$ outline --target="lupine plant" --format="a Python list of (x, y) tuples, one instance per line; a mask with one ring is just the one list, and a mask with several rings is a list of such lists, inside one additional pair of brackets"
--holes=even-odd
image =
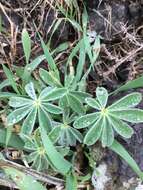
[(142, 97), (140, 93), (132, 93), (126, 96), (109, 106), (107, 106), (108, 97), (108, 93), (106, 89), (101, 87), (97, 87), (96, 92), (96, 99), (90, 98), (86, 98), (86, 103), (95, 110), (93, 113), (87, 114), (78, 118), (74, 123), (74, 127), (78, 129), (88, 127), (89, 129), (86, 134), (84, 139), (84, 143), (88, 145), (92, 145), (96, 143), (99, 138), (101, 141), (103, 146), (110, 146), (113, 144), (114, 140), (114, 131), (120, 135), (125, 138), (130, 138), (133, 134), (133, 130), (125, 121), (132, 123), (138, 123), (143, 122), (143, 110), (138, 109), (134, 108), (133, 107), (139, 104), (142, 99)]
[[(71, 52), (65, 66), (64, 75), (62, 78), (54, 57), (56, 51), (50, 53), (49, 49), (42, 39), (40, 35), (39, 36), (44, 53), (32, 61), (30, 61), (31, 43), (28, 33), (24, 28), (22, 35), (22, 42), (27, 66), (19, 68), (15, 67), (17, 79), (10, 69), (3, 65), (3, 69), (8, 79), (0, 84), (0, 90), (9, 85), (14, 92), (0, 92), (0, 96), (8, 105), (2, 109), (4, 113), (7, 108), (9, 113), (6, 120), (6, 129), (1, 127), (0, 140), (0, 144), (23, 150), (23, 154), (22, 161), (38, 171), (49, 172), (49, 168), (61, 176), (63, 175), (62, 185), (65, 183), (66, 190), (76, 190), (78, 185), (82, 180), (75, 172), (74, 156), (75, 146), (80, 143), (83, 148), (83, 154), (87, 155), (89, 146), (94, 145), (97, 141), (101, 142), (102, 146), (111, 149), (128, 162), (128, 163), (141, 179), (143, 179), (143, 174), (133, 158), (129, 154), (126, 150), (116, 139), (118, 134), (123, 138), (131, 138), (134, 132), (129, 123), (139, 123), (143, 122), (143, 110), (135, 107), (141, 102), (142, 98), (141, 93), (135, 92), (127, 95), (111, 104), (107, 101), (111, 96), (105, 88), (101, 87), (96, 87), (96, 97), (92, 97), (92, 95), (86, 92), (86, 81), (89, 73), (93, 67), (99, 54), (100, 46), (100, 39), (98, 35), (91, 44), (87, 32), (87, 13), (85, 11), (82, 17), (82, 31), (83, 35)], [(27, 181), (29, 186), (26, 187), (25, 190), (31, 190), (28, 179), (20, 172), (14, 170), (4, 168), (5, 173), (10, 175), (20, 189), (22, 184), (14, 178), (14, 171), (24, 179), (22, 185)], [(46, 70), (42, 68), (38, 69), (39, 64), (44, 60), (48, 62)], [(32, 74), (36, 68), (39, 72), (39, 78), (37, 81)], [(14, 135), (12, 131), (16, 124), (19, 128), (19, 133)], [(78, 57), (78, 62), (75, 68), (72, 64), (73, 58)], [(87, 56), (90, 64), (86, 71), (84, 69)], [(37, 190), (46, 190), (43, 186), (37, 182)], [(133, 83), (123, 87), (120, 90), (131, 88)], [(112, 96), (116, 95), (112, 92)], [(5, 158), (0, 158), (2, 161)]]

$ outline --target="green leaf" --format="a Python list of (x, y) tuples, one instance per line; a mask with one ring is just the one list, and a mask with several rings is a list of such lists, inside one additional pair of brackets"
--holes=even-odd
[(6, 87), (11, 85), (8, 79), (6, 79), (0, 83), (0, 90), (1, 90)]
[(70, 94), (68, 94), (67, 97), (69, 105), (72, 109), (74, 111), (80, 114), (83, 114), (85, 112), (83, 104), (74, 96)]
[(9, 103), (10, 106), (14, 108), (19, 108), (25, 106), (29, 106), (27, 105), (32, 106), (33, 102), (33, 101), (27, 98), (19, 97), (11, 97)]
[(50, 132), (48, 135), (48, 136), (53, 143), (57, 142), (58, 139), (60, 134), (61, 128), (59, 127), (54, 127)]
[(6, 98), (10, 98), (15, 96), (19, 96), (17, 94), (6, 92), (0, 92), (0, 99)]
[(3, 29), (2, 22), (3, 24), (2, 19), (2, 15), (0, 15), (0, 34), (3, 30)]
[(92, 96), (89, 94), (84, 92), (78, 91), (71, 91), (71, 94), (77, 98), (78, 99), (80, 100), (78, 101), (85, 102), (85, 100), (86, 98)]
[(79, 129), (88, 127), (89, 126), (93, 124), (99, 117), (100, 116), (98, 112), (97, 113), (93, 113), (82, 116), (76, 119), (73, 125), (74, 127)]
[(89, 39), (89, 38), (85, 32), (83, 35), (83, 37), (85, 49), (90, 60), (92, 67), (94, 63), (93, 62), (92, 49)]
[(17, 83), (16, 85), (14, 74), (3, 64), (2, 66), (6, 76), (7, 77), (10, 84), (16, 93), (19, 94), (19, 91), (17, 87)]
[[(68, 58), (67, 62), (66, 67), (69, 66), (72, 61), (73, 58), (75, 57), (81, 46), (81, 42), (82, 44), (83, 42), (81, 39), (72, 50)], [(66, 74), (68, 73), (66, 72), (65, 72)]]
[(66, 190), (77, 190), (77, 180), (75, 175), (70, 172), (67, 176), (66, 179)]
[(22, 31), (22, 43), (25, 56), (26, 60), (27, 65), (29, 62), (29, 60), (31, 52), (31, 41), (28, 33), (26, 29), (24, 28)]
[(38, 115), (39, 123), (40, 127), (44, 128), (45, 130), (49, 132), (51, 130), (52, 126), (51, 119), (49, 115), (43, 107), (42, 107), (38, 109)]
[(112, 112), (110, 111), (109, 113), (117, 118), (133, 123), (139, 123), (143, 122), (143, 110), (137, 109), (126, 109), (128, 110), (116, 111), (112, 111)]
[(25, 90), (26, 92), (29, 96), (30, 97), (34, 100), (38, 99), (37, 98), (34, 87), (34, 84), (31, 82), (29, 83), (25, 86)]
[(125, 138), (131, 138), (131, 136), (132, 136), (134, 132), (132, 128), (126, 123), (114, 117), (109, 117), (109, 122), (110, 122), (117, 133)]
[(4, 170), (6, 174), (12, 178), (12, 179), (16, 184), (20, 190), (46, 190), (46, 188), (44, 187), (31, 176), (27, 174), (25, 174), (18, 170), (14, 168), (10, 167), (3, 167)]
[(58, 18), (54, 20), (54, 27), (52, 27), (52, 32), (51, 30), (50, 38), (48, 44), (50, 44), (52, 37), (57, 29), (61, 23), (63, 19), (64, 18)]
[[(56, 54), (62, 52), (63, 52), (69, 48), (70, 44), (70, 42), (64, 42), (62, 43), (58, 45), (60, 46), (56, 47), (57, 48), (53, 50), (52, 54)], [(58, 17), (58, 19), (59, 19), (59, 18)]]
[(135, 161), (129, 154), (125, 148), (118, 142), (117, 142), (115, 139), (113, 143), (109, 148), (123, 158), (133, 170), (143, 181), (143, 173), (140, 169)]
[(46, 111), (51, 113), (54, 114), (61, 114), (63, 111), (60, 107), (49, 103), (43, 103), (42, 105)]
[(76, 30), (77, 28), (77, 31), (81, 32), (82, 31), (82, 27), (81, 29), (80, 23), (79, 25), (74, 19), (68, 19), (68, 20), (72, 25)]
[(7, 120), (7, 125), (13, 125), (17, 123), (23, 119), (31, 110), (31, 107), (27, 106), (17, 109), (8, 115)]
[(50, 53), (48, 48), (41, 37), (40, 36), (39, 34), (40, 39), (41, 43), (44, 53), (45, 56), (47, 61), (50, 68), (50, 70), (56, 71), (55, 70), (58, 72), (58, 70), (54, 60)]
[(104, 118), (103, 121), (102, 126), (103, 124), (102, 138), (102, 143), (103, 147), (107, 146), (111, 146), (114, 140), (114, 132), (111, 125), (110, 126), (110, 122), (109, 124), (106, 118)]
[(73, 136), (81, 143), (83, 141), (83, 137), (81, 133), (77, 130), (71, 127), (69, 129)]
[(62, 96), (64, 97), (60, 98), (59, 103), (59, 105), (62, 109), (63, 107), (63, 110), (67, 108), (68, 107), (69, 107), (68, 103), (67, 96)]
[(55, 148), (47, 135), (45, 130), (42, 127), (40, 128), (42, 141), (46, 151), (47, 155), (50, 160), (50, 161), (58, 171), (64, 175), (66, 175), (70, 169), (72, 165), (71, 164), (71, 163), (64, 159), (58, 151), (57, 153), (57, 150)]
[(12, 132), (12, 134), (11, 134), (9, 139), (8, 142), (6, 142), (6, 136), (7, 134), (6, 129), (2, 128), (0, 128), (0, 142), (1, 146), (5, 147), (6, 145), (6, 143), (8, 147), (12, 147), (18, 149), (19, 150), (23, 150), (24, 148), (24, 143), (19, 136)]
[(13, 127), (11, 124), (11, 126), (7, 126), (6, 131), (6, 147), (7, 147), (10, 139), (12, 135), (12, 131)]
[(86, 134), (84, 140), (84, 144), (91, 145), (92, 145), (97, 142), (97, 141), (100, 137), (102, 132), (103, 126), (102, 122), (103, 122), (102, 118), (99, 118), (96, 122), (89, 130)]
[(128, 95), (115, 102), (115, 103), (108, 107), (108, 109), (113, 110), (118, 110), (118, 109), (120, 110), (130, 108), (135, 106), (139, 104), (142, 99), (142, 97), (141, 93), (132, 93)]
[(80, 48), (79, 55), (79, 59), (76, 70), (75, 80), (76, 84), (79, 80), (80, 81), (84, 68), (85, 61), (86, 55), (86, 53), (83, 41), (82, 42)]
[(96, 91), (96, 95), (99, 102), (103, 108), (106, 106), (108, 98), (108, 93), (106, 89), (102, 87), (97, 87)]
[(138, 87), (143, 87), (143, 76), (139, 77), (137, 79), (130, 81), (123, 85), (113, 92), (114, 93), (115, 93), (127, 90), (131, 89), (140, 88)]
[(21, 129), (21, 133), (23, 133), (29, 135), (32, 133), (36, 119), (37, 113), (37, 109), (35, 108), (33, 108), (29, 113), (25, 119), (24, 121)]
[(23, 78), (24, 81), (28, 82), (32, 72), (38, 67), (41, 62), (45, 59), (45, 55), (41, 55), (39, 56), (32, 61), (31, 63), (26, 65), (24, 69), (24, 73), (22, 78)]
[(94, 99), (92, 98), (86, 98), (86, 103), (91, 107), (95, 109), (100, 110), (101, 108), (100, 104)]
[(82, 24), (84, 31), (86, 31), (88, 22), (88, 14), (85, 6), (84, 5), (84, 10), (82, 16)]
[(55, 88), (50, 90), (48, 86), (47, 88), (44, 89), (41, 93), (39, 97), (42, 101), (51, 101), (56, 100), (62, 97), (67, 93), (67, 89), (63, 88)]
[(60, 81), (56, 76), (54, 71), (49, 71), (49, 72), (41, 68), (39, 72), (40, 72), (40, 76), (43, 81), (47, 84), (51, 86), (58, 87), (62, 87), (62, 85)]

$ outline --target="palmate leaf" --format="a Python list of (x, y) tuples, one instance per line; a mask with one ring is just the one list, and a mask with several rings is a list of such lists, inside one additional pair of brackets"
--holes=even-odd
[(142, 97), (141, 93), (135, 93), (137, 92), (133, 93), (132, 93), (122, 98), (114, 103), (110, 106), (109, 105), (108, 109), (113, 110), (118, 110), (118, 109), (120, 110), (130, 108), (135, 106), (139, 104), (142, 99)]
[(83, 137), (81, 133), (77, 130), (73, 128), (70, 126), (68, 127), (61, 127), (61, 130), (59, 135), (60, 135), (59, 137), (59, 141), (58, 141), (60, 145), (65, 146), (76, 146), (76, 142), (79, 141), (81, 143), (83, 141)]
[(37, 116), (38, 117), (38, 121), (42, 127), (46, 129), (49, 132), (51, 129), (51, 122), (50, 113), (55, 114), (61, 114), (64, 110), (58, 106), (53, 104), (48, 101), (51, 101), (56, 100), (63, 96), (68, 91), (64, 88), (58, 88), (60, 89), (54, 88), (46, 88), (41, 92), (39, 97), (37, 98), (34, 87), (33, 83), (28, 83), (25, 87), (25, 89), (30, 98), (29, 99), (24, 97), (12, 97), (9, 102), (9, 105), (15, 108), (17, 108), (16, 110), (9, 114), (7, 119), (8, 121), (8, 125), (12, 125), (20, 121), (25, 118), (25, 119), (21, 128), (21, 133), (29, 135), (32, 133), (36, 120)]
[[(85, 136), (84, 141), (85, 144), (91, 145), (94, 144), (99, 138), (101, 141), (103, 146), (108, 146), (108, 147), (113, 143), (114, 139), (114, 130), (120, 135), (125, 138), (129, 138), (133, 135), (133, 130), (129, 125), (122, 121), (123, 120), (129, 122), (135, 123), (139, 123), (143, 122), (143, 110), (137, 109), (132, 107), (136, 106), (141, 100), (141, 94), (139, 93), (133, 93), (126, 96), (108, 107), (105, 107), (107, 103), (108, 97), (108, 92), (103, 88), (98, 87), (96, 90), (97, 100), (92, 98), (86, 98), (85, 100), (89, 106), (97, 110), (97, 112), (96, 112), (82, 116), (76, 119), (76, 120), (73, 125), (76, 129), (77, 128), (91, 127)], [(102, 118), (102, 122), (100, 124), (100, 128), (98, 124), (98, 123), (100, 117)]]
[(100, 116), (99, 113), (90, 113), (92, 114), (88, 114), (80, 117), (76, 119), (73, 125), (74, 125), (74, 127), (78, 129), (85, 128), (93, 124), (99, 117)]
[(77, 130), (72, 127), (66, 123), (62, 122), (64, 123), (53, 122), (53, 126), (55, 130), (55, 132), (57, 132), (54, 138), (56, 138), (59, 144), (63, 146), (75, 146), (77, 141), (81, 142), (83, 141), (83, 137), (81, 133)]
[(97, 142), (97, 139), (98, 141), (101, 135), (102, 131), (102, 130), (104, 126), (103, 125), (103, 119), (101, 118), (99, 118), (95, 123), (89, 130), (86, 134), (84, 139), (84, 143), (88, 145), (91, 145)]

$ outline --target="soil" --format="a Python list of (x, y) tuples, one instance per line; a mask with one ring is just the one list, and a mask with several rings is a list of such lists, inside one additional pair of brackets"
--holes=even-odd
[[(88, 84), (87, 88), (93, 95), (97, 85), (101, 85), (107, 87), (107, 89), (112, 90), (116, 89), (119, 85), (124, 83), (141, 75), (142, 73), (142, 58), (143, 48), (137, 52), (135, 51), (143, 41), (143, 0), (138, 0), (134, 1), (128, 0), (84, 0), (88, 9), (89, 19), (89, 30), (94, 31), (102, 37), (101, 43), (102, 41), (101, 53), (94, 71), (91, 72), (87, 82)], [(0, 58), (1, 62), (9, 64), (18, 63), (20, 59), (23, 62), (20, 37), (19, 36), (22, 28), (26, 23), (34, 43), (36, 43), (37, 47), (32, 53), (32, 56), (39, 54), (41, 50), (39, 47), (39, 43), (36, 37), (33, 22), (38, 26), (44, 40), (48, 41), (50, 34), (50, 27), (56, 17), (55, 11), (41, 2), (36, 8), (32, 10), (35, 1), (9, 0), (7, 2), (4, 0), (0, 0), (0, 3), (7, 7), (6, 11), (14, 25), (18, 27), (17, 38), (18, 40), (16, 44), (17, 51), (14, 53), (10, 44), (10, 36), (9, 32), (10, 28), (10, 24), (5, 14), (0, 10), (0, 14), (2, 17), (3, 25), (8, 32), (5, 36), (0, 36), (1, 43), (0, 54)], [(118, 156), (108, 150), (103, 153), (105, 154), (100, 154), (100, 159), (96, 158), (97, 163), (100, 165), (100, 160), (108, 165), (110, 173), (112, 179), (110, 184), (105, 190), (124, 190), (127, 189), (123, 186), (123, 182), (128, 183), (131, 178), (134, 179), (128, 189), (131, 190), (137, 182), (135, 173), (130, 168), (124, 161), (120, 160)], [(130, 140), (120, 140), (132, 155), (143, 171), (143, 124), (138, 124), (133, 126), (135, 133)], [(73, 29), (69, 24), (61, 23), (58, 29), (52, 39), (52, 46), (56, 47), (59, 43), (72, 40), (73, 42), (75, 33), (72, 33)], [(97, 158), (97, 149), (98, 145), (91, 148), (91, 153), (95, 151), (95, 155)], [(132, 56), (127, 57), (130, 51)], [(143, 104), (139, 106), (143, 108)], [(124, 94), (120, 94), (121, 97)], [(98, 150), (102, 152), (102, 149)], [(21, 10), (17, 9), (21, 8)], [(121, 62), (121, 64), (117, 63)]]

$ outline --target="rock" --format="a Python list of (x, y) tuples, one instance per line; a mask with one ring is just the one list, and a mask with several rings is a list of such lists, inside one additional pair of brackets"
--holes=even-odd
[(94, 30), (103, 37), (108, 39), (112, 39), (113, 38), (120, 32), (121, 32), (121, 25), (137, 25), (141, 23), (141, 20), (143, 23), (143, 8), (141, 2), (137, 1), (138, 2), (121, 1), (115, 0), (117, 1), (109, 1), (107, 0), (97, 1), (94, 0), (92, 1), (87, 2), (88, 7), (89, 7), (88, 11), (89, 15), (90, 25), (91, 29)]
[(109, 176), (108, 169), (107, 165), (104, 163), (101, 164), (97, 167), (96, 168), (94, 172), (93, 171), (92, 179), (92, 183), (96, 190), (107, 190), (107, 185), (111, 179), (111, 176)]

